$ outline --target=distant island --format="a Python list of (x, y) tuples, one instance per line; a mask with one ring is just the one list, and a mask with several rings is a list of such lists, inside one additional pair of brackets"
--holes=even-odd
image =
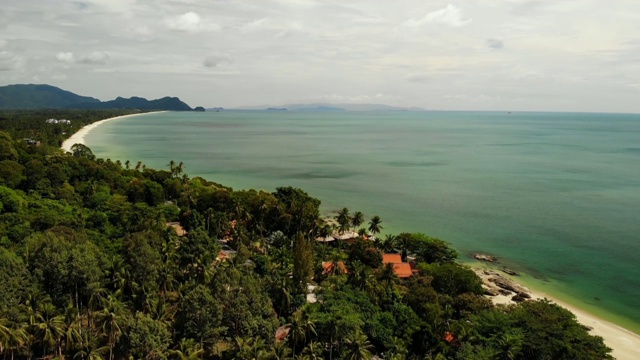
[(0, 109), (85, 109), (96, 110), (101, 109), (105, 110), (112, 109), (135, 109), (147, 111), (156, 110), (181, 111), (193, 111), (191, 107), (176, 97), (164, 97), (160, 99), (150, 100), (140, 97), (134, 97), (128, 98), (118, 97), (113, 100), (104, 102), (92, 97), (82, 96), (50, 85), (20, 84), (0, 87)]
[(270, 108), (272, 107), (266, 109), (269, 111), (286, 111), (289, 109), (285, 108)]

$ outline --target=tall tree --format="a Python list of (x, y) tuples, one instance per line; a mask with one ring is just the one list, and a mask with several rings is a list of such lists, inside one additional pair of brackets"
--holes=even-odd
[(336, 219), (339, 225), (339, 231), (342, 235), (347, 229), (348, 231), (351, 220), (350, 214), (348, 208), (344, 207), (338, 214), (336, 217)]
[(355, 230), (355, 229), (362, 225), (364, 222), (364, 216), (362, 212), (358, 211), (357, 211), (353, 213), (351, 220), (351, 224), (353, 227), (354, 232)]
[(105, 302), (105, 307), (96, 314), (96, 325), (102, 334), (107, 337), (107, 341), (109, 349), (109, 360), (114, 360), (114, 349), (119, 339), (125, 332), (130, 319), (130, 313), (123, 303), (118, 300), (113, 296), (109, 296)]
[(382, 221), (381, 219), (378, 215), (374, 215), (376, 216), (372, 217), (369, 223), (369, 227), (368, 229), (373, 235), (380, 233), (380, 232), (383, 228), (382, 224), (381, 226)]
[(371, 350), (373, 347), (368, 340), (366, 335), (359, 331), (356, 331), (346, 337), (344, 342), (345, 346), (345, 354), (344, 359), (353, 360), (367, 360), (372, 358)]
[(294, 244), (293, 265), (294, 266), (293, 271), (294, 293), (297, 295), (306, 294), (307, 283), (313, 275), (313, 258), (312, 247), (310, 241), (305, 239), (301, 233), (298, 233)]

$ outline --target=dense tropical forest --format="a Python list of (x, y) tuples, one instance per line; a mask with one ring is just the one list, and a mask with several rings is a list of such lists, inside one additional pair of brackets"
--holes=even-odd
[[(422, 234), (409, 233), (381, 236), (384, 220), (344, 208), (331, 223), (321, 218), (319, 201), (300, 189), (284, 186), (272, 192), (234, 189), (200, 178), (186, 176), (184, 164), (167, 159), (167, 169), (151, 169), (135, 159), (122, 162), (96, 158), (88, 147), (76, 144), (66, 155), (60, 148), (61, 141), (85, 124), (124, 113), (111, 111), (31, 111), (0, 112), (0, 357), (10, 359), (372, 359), (611, 359), (602, 339), (589, 335), (570, 312), (546, 301), (526, 301), (516, 305), (495, 307), (484, 297), (480, 279), (469, 269), (455, 262), (458, 253), (445, 242)], [(352, 241), (319, 242), (316, 238), (352, 231), (360, 235)], [(383, 254), (392, 254), (410, 265), (410, 273), (401, 276)], [(69, 119), (72, 123), (46, 123), (48, 118)]]

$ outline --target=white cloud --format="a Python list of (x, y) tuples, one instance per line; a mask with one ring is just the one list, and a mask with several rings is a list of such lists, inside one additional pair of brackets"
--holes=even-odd
[(188, 12), (182, 15), (166, 19), (165, 24), (172, 30), (184, 32), (195, 33), (203, 31), (215, 31), (220, 29), (219, 25), (213, 22), (209, 22), (203, 21), (200, 15), (194, 12)]
[(107, 63), (106, 62), (110, 59), (109, 58), (108, 54), (101, 52), (96, 51), (82, 57), (78, 62), (84, 64), (98, 64), (102, 65)]
[(72, 52), (59, 52), (55, 57), (57, 60), (61, 62), (72, 63), (75, 61), (74, 58), (74, 56)]
[(460, 27), (466, 25), (471, 22), (471, 19), (464, 17), (461, 9), (452, 4), (448, 4), (445, 8), (428, 13), (421, 18), (407, 20), (404, 24), (410, 27), (419, 27), (429, 23), (434, 23), (454, 27)]

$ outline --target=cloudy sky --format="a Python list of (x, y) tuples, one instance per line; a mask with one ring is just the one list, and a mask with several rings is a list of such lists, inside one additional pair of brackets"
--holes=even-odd
[(276, 105), (296, 102), (369, 103), (422, 107), (427, 109), (488, 110), (593, 111), (640, 112), (640, 0), (462, 0), (458, 1), (368, 0), (3, 0), (0, 9), (0, 85), (19, 83), (45, 83), (104, 100), (133, 95), (151, 98), (176, 95), (191, 105), (234, 107), (265, 104)]

